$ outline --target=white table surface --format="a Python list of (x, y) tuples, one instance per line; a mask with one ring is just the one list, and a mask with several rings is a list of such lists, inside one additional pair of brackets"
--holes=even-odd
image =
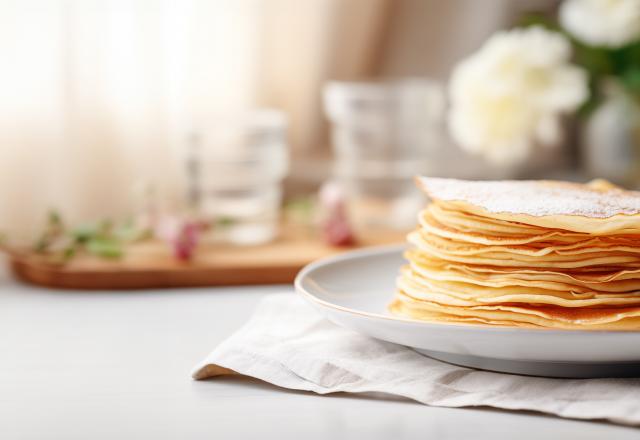
[(556, 439), (639, 439), (640, 430), (607, 424), (568, 420), (535, 414), (479, 409), (453, 409), (429, 407), (408, 401), (346, 395), (320, 396), (309, 393), (286, 391), (254, 380), (229, 378), (195, 382), (189, 376), (191, 367), (245, 321), (260, 298), (271, 292), (292, 291), (288, 286), (164, 290), (129, 292), (64, 292), (25, 286), (6, 279), (0, 281), (0, 440), (25, 439), (225, 439), (229, 438), (266, 439), (341, 439), (346, 438), (387, 439)]

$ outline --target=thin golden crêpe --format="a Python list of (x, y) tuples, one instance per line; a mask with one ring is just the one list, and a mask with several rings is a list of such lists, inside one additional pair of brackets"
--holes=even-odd
[(626, 191), (601, 180), (587, 185), (552, 181), (521, 181), (473, 182), (450, 179), (418, 178), (417, 183), (433, 201), (419, 216), (417, 229), (407, 237), (412, 247), (404, 254), (409, 263), (400, 270), (395, 298), (390, 307), (391, 313), (410, 318), (442, 323), (541, 328), (610, 330), (640, 330), (640, 192)]

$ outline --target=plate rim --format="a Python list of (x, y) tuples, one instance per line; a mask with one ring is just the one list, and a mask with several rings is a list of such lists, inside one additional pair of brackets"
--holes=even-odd
[(338, 264), (344, 261), (374, 257), (403, 251), (408, 248), (408, 244), (387, 245), (375, 246), (348, 251), (316, 260), (306, 265), (299, 271), (294, 280), (294, 290), (307, 301), (322, 307), (333, 309), (350, 315), (372, 319), (381, 319), (393, 322), (416, 325), (426, 330), (441, 330), (445, 329), (458, 332), (478, 331), (501, 334), (525, 334), (529, 333), (566, 336), (571, 335), (577, 336), (592, 335), (614, 335), (621, 336), (640, 335), (640, 330), (602, 330), (598, 329), (588, 330), (533, 328), (503, 327), (478, 326), (469, 324), (451, 323), (447, 324), (427, 322), (419, 320), (359, 310), (332, 303), (319, 298), (304, 288), (303, 283), (313, 272), (326, 266)]

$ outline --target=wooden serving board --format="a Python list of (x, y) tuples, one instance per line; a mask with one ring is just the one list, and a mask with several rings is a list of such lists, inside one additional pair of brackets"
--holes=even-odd
[[(210, 245), (199, 249), (191, 262), (180, 262), (173, 257), (165, 244), (151, 241), (128, 246), (125, 257), (115, 260), (108, 260), (89, 255), (78, 255), (65, 264), (53, 264), (50, 260), (35, 254), (10, 257), (10, 265), (15, 275), (26, 282), (53, 288), (82, 289), (138, 289), (151, 288), (290, 283), (301, 268), (316, 259), (355, 248), (351, 247), (333, 247), (291, 228), (284, 228), (283, 236), (269, 244), (253, 246)], [(359, 247), (403, 242), (405, 234), (397, 232), (378, 233), (365, 235), (371, 239), (359, 243)]]

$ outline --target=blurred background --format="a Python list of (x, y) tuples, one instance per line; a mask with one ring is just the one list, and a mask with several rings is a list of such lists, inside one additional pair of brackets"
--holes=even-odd
[(598, 150), (595, 162), (608, 164), (604, 170), (591, 167), (580, 138), (585, 121), (571, 116), (563, 119), (564, 136), (555, 148), (544, 148), (520, 161), (495, 161), (466, 151), (451, 137), (446, 120), (451, 98), (446, 88), (455, 65), (479, 49), (494, 32), (517, 25), (527, 13), (536, 12), (538, 18), (557, 15), (560, 0), (452, 0), (445, 2), (434, 0), (112, 0), (4, 0), (0, 6), (0, 231), (11, 241), (29, 243), (62, 218), (70, 226), (98, 221), (147, 218), (165, 214), (223, 224), (228, 228), (213, 239), (244, 244), (264, 243), (279, 237), (283, 206), (289, 218), (319, 228), (317, 234), (336, 244), (352, 243), (355, 230), (380, 227), (403, 231), (415, 224), (415, 214), (424, 203), (410, 179), (417, 174), (474, 179), (547, 178), (583, 180), (600, 175), (633, 186), (636, 172), (620, 169), (637, 160), (630, 146)]

